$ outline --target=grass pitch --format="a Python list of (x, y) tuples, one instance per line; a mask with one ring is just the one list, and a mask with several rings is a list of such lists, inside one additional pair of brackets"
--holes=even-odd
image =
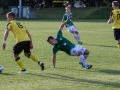
[[(78, 21), (74, 22), (79, 32), (81, 37), (81, 42), (82, 40), (84, 44), (82, 46), (87, 48), (90, 52), (90, 54), (87, 60), (87, 62), (93, 65), (93, 68), (89, 70), (84, 69), (78, 64), (79, 60), (79, 57), (68, 56), (68, 55), (62, 52), (57, 52), (57, 57), (56, 68), (52, 68), (52, 62), (51, 58), (52, 52), (51, 50), (52, 46), (47, 43), (46, 40), (49, 35), (55, 36), (59, 26), (60, 26), (61, 22), (62, 21), (33, 21), (27, 20), (29, 21), (23, 21), (28, 29), (32, 36), (34, 45), (34, 49), (31, 52), (37, 56), (40, 60), (44, 62), (45, 66), (45, 70), (43, 71), (40, 70), (38, 65), (34, 62), (23, 56), (22, 52), (20, 56), (27, 70), (28, 74), (20, 75), (17, 73), (20, 69), (14, 60), (12, 52), (12, 48), (15, 43), (15, 40), (12, 33), (10, 33), (9, 37), (8, 37), (6, 50), (4, 52), (1, 47), (0, 54), (0, 66), (1, 64), (4, 68), (4, 72), (0, 75), (0, 90), (119, 90), (120, 86), (120, 56), (120, 52), (117, 48), (117, 43), (114, 39), (113, 34), (113, 32), (111, 28), (112, 25), (110, 25), (106, 24), (107, 20), (83, 21)], [(6, 27), (7, 22), (5, 21), (0, 21), (0, 31), (1, 29), (0, 37), (0, 41), (2, 42), (4, 31)], [(77, 43), (71, 34), (64, 27), (63, 34), (64, 36), (74, 43), (77, 44)]]

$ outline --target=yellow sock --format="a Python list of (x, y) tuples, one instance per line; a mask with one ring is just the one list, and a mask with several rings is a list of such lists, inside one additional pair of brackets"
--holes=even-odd
[(120, 44), (118, 44), (118, 48), (120, 51)]
[(23, 71), (25, 69), (23, 63), (21, 59), (19, 59), (16, 61), (17, 63), (21, 68)]
[(28, 57), (31, 59), (36, 62), (39, 62), (36, 56), (32, 54)]

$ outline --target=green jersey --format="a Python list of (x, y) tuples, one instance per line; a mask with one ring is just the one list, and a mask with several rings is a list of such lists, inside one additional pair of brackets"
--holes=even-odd
[[(72, 16), (73, 16), (71, 12), (70, 14), (70, 20), (65, 24), (68, 26), (72, 26), (73, 25), (72, 20)], [(63, 16), (62, 20), (65, 21), (67, 20), (67, 14), (66, 12)]]
[(58, 43), (53, 46), (53, 54), (55, 54), (59, 51), (58, 50), (66, 52), (69, 56), (70, 54), (71, 49), (75, 47), (75, 44), (71, 43), (70, 41), (62, 36), (62, 31), (60, 29), (57, 34), (56, 39)]

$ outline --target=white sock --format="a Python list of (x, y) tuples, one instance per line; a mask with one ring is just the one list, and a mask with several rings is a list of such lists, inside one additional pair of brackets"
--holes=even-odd
[(83, 55), (79, 55), (81, 56), (79, 57), (81, 62), (82, 62), (85, 67), (88, 65), (84, 56)]
[(84, 58), (87, 59), (88, 55), (84, 55)]
[(79, 34), (75, 34), (75, 32), (73, 35), (74, 37), (77, 41), (78, 43), (80, 41), (80, 37)]

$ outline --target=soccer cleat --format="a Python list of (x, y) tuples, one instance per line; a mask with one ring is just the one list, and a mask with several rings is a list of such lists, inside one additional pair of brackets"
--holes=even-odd
[(78, 63), (83, 66), (81, 67), (84, 68), (85, 68), (84, 64), (81, 62)]
[(83, 42), (78, 41), (78, 44), (83, 44)]
[(22, 74), (26, 74), (28, 72), (25, 70), (26, 69), (22, 70), (19, 72), (17, 73)]
[(40, 62), (38, 63), (41, 69), (42, 72), (44, 69), (44, 63), (42, 62)]
[(88, 65), (84, 68), (88, 69), (92, 68), (92, 65)]

